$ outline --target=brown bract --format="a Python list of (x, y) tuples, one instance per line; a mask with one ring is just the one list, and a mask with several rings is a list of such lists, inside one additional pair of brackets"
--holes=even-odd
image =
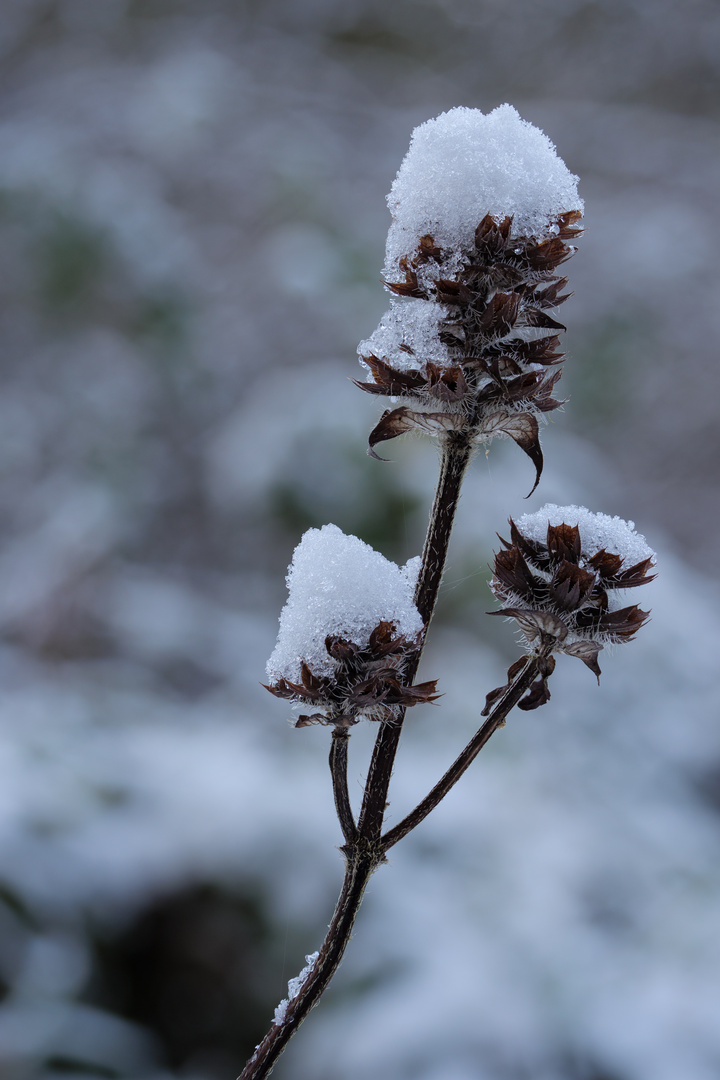
[[(537, 336), (536, 330), (564, 331), (565, 327), (547, 312), (563, 303), (571, 294), (563, 291), (568, 281), (555, 272), (576, 250), (566, 242), (580, 235), (578, 210), (560, 215), (554, 224), (557, 234), (542, 242), (512, 234), (512, 219), (486, 215), (476, 229), (473, 250), (467, 253), (461, 269), (453, 278), (431, 278), (418, 272), (429, 263), (442, 264), (448, 254), (436, 245), (432, 236), (423, 236), (414, 255), (401, 258), (399, 268), (405, 280), (386, 282), (387, 288), (398, 296), (437, 302), (451, 309), (440, 325), (439, 338), (448, 348), (452, 362), (444, 368), (416, 356), (417, 367), (397, 369), (385, 358), (372, 355), (362, 358), (371, 370), (372, 381), (355, 383), (365, 392), (409, 399), (409, 403), (385, 412), (369, 437), (370, 453), (381, 443), (414, 428), (432, 432), (464, 431), (481, 443), (499, 435), (511, 437), (532, 460), (536, 470), (535, 490), (544, 464), (539, 439), (538, 417), (564, 404), (553, 395), (563, 360), (557, 333)], [(403, 352), (415, 356), (409, 345), (402, 345)]]
[[(495, 556), (493, 577), (490, 586), (494, 594), (506, 606), (489, 614), (513, 617), (533, 651), (530, 656), (545, 656), (549, 663), (551, 652), (560, 652), (580, 658), (599, 679), (601, 672), (597, 658), (605, 643), (621, 643), (630, 641), (650, 616), (636, 605), (613, 609), (611, 602), (612, 591), (640, 586), (654, 579), (652, 557), (626, 568), (621, 555), (603, 549), (590, 556), (584, 554), (579, 527), (568, 524), (549, 525), (544, 543), (525, 537), (510, 518), (510, 542), (500, 537), (503, 548)], [(549, 699), (547, 680), (554, 667), (554, 659), (549, 669), (541, 667), (539, 679), (519, 707), (528, 709), (536, 707)], [(485, 714), (490, 710), (520, 669), (517, 662), (508, 671), (508, 684), (488, 694)], [(522, 665), (530, 658), (523, 656)]]
[(396, 634), (396, 627), (392, 622), (381, 621), (373, 630), (365, 647), (337, 635), (329, 635), (325, 641), (327, 652), (334, 662), (332, 676), (315, 675), (305, 661), (301, 662), (301, 683), (295, 683), (282, 678), (265, 688), (274, 695), (297, 703), (310, 704), (321, 710), (298, 718), (295, 727), (321, 724), (347, 728), (363, 718), (379, 721), (391, 721), (397, 717), (399, 709), (437, 700), (436, 679), (412, 686), (403, 685), (408, 661), (418, 649), (419, 641)]

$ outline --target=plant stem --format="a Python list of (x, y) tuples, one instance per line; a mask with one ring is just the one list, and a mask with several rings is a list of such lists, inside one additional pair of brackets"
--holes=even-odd
[(344, 850), (346, 858), (346, 870), (342, 888), (328, 932), (311, 971), (297, 994), (288, 1004), (284, 1018), (278, 1023), (274, 1023), (246, 1065), (238, 1080), (262, 1080), (269, 1075), (285, 1047), (309, 1012), (319, 1000), (339, 965), (350, 937), (366, 885), (373, 871), (383, 857), (378, 845), (369, 845), (361, 839)]
[(533, 656), (508, 688), (506, 692), (493, 709), (484, 723), (443, 776), (416, 808), (381, 838), (382, 850), (386, 851), (410, 832), (438, 805), (464, 773), (497, 729), (503, 725), (508, 714), (519, 701), (530, 686), (538, 672), (538, 658)]
[(347, 774), (349, 733), (347, 727), (336, 727), (333, 731), (329, 760), (336, 810), (346, 844), (350, 844), (357, 839), (357, 828), (353, 814), (349, 796)]
[[(422, 642), (410, 665), (406, 675), (406, 685), (412, 685), (420, 662), (429, 623), (433, 614), (445, 564), (451, 532), (459, 499), (461, 486), (472, 452), (472, 432), (452, 432), (447, 435), (442, 448), (441, 467), (424, 547), (414, 600), (425, 626)], [(387, 794), (404, 718), (403, 711), (396, 721), (382, 724), (376, 740), (368, 775), (358, 827), (360, 834), (372, 840), (380, 836), (387, 803)]]
[[(334, 915), (317, 959), (296, 997), (289, 1002), (285, 1016), (279, 1023), (274, 1023), (237, 1080), (263, 1080), (268, 1076), (288, 1042), (312, 1008), (319, 1000), (339, 965), (349, 940), (368, 880), (375, 869), (384, 859), (385, 845), (380, 839), (387, 799), (387, 793), (404, 717), (404, 710), (398, 720), (381, 724), (370, 765), (359, 824), (355, 825), (347, 788), (347, 730), (334, 729), (330, 757), (335, 804), (346, 843), (342, 850), (346, 860), (345, 877)], [(429, 623), (434, 610), (445, 564), (451, 532), (463, 478), (472, 453), (472, 431), (447, 433), (442, 446), (441, 466), (415, 593), (415, 602), (424, 622), (423, 639), (405, 674), (405, 685), (412, 685), (418, 668)]]

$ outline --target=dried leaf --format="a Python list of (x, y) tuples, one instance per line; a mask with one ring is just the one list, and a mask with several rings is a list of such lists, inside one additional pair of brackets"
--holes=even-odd
[[(543, 457), (539, 439), (539, 431), (537, 419), (530, 413), (505, 413), (504, 416), (497, 415), (493, 418), (488, 418), (489, 422), (493, 425), (488, 433), (501, 433), (507, 435), (528, 455), (535, 466), (536, 472), (535, 481), (531, 490), (526, 497), (530, 497), (538, 485), (543, 470)], [(483, 434), (487, 431), (486, 422), (483, 422)]]
[(531, 711), (541, 706), (549, 701), (551, 696), (546, 677), (541, 676), (532, 683), (527, 695), (518, 703), (518, 708), (524, 711)]
[(520, 305), (520, 296), (514, 292), (507, 293), (501, 292), (496, 292), (488, 304), (480, 319), (480, 327), (491, 335), (504, 336), (510, 331), (517, 321)]
[(650, 612), (642, 611), (636, 604), (613, 612), (605, 612), (599, 622), (598, 627), (600, 632), (609, 634), (613, 637), (618, 637), (629, 641), (645, 623), (650, 616)]
[(568, 655), (577, 657), (583, 661), (596, 676), (599, 684), (601, 672), (597, 658), (600, 652), (603, 648), (602, 644), (591, 640), (583, 640), (566, 644), (560, 645), (560, 650), (564, 653)]
[(400, 371), (395, 369), (385, 362), (372, 355), (362, 359), (370, 367), (375, 383), (366, 383), (352, 379), (355, 385), (369, 393), (397, 396), (410, 393), (425, 386), (427, 379), (420, 370)]
[(649, 582), (655, 579), (656, 575), (652, 574), (648, 576), (648, 571), (655, 566), (652, 556), (642, 561), (617, 574), (614, 581), (608, 585), (614, 585), (618, 587), (626, 588), (635, 587)]
[(555, 568), (549, 589), (550, 595), (554, 603), (564, 611), (573, 611), (580, 607), (586, 598), (592, 591), (596, 584), (596, 575), (580, 567), (576, 563), (564, 560)]
[(328, 724), (331, 722), (324, 714), (318, 713), (307, 715), (303, 715), (299, 716), (294, 726), (294, 727), (298, 729), (317, 724)]
[(566, 638), (568, 631), (564, 623), (556, 616), (550, 612), (542, 610), (528, 609), (516, 607), (508, 607), (486, 613), (492, 615), (499, 615), (515, 619), (525, 635), (532, 641), (541, 634), (547, 635), (561, 642)]
[(565, 560), (577, 563), (581, 553), (581, 542), (578, 525), (572, 526), (565, 523), (555, 525), (548, 524), (547, 537), (547, 547), (552, 559), (560, 561)]
[(374, 453), (374, 447), (380, 443), (394, 438), (414, 428), (413, 414), (405, 406), (394, 410), (386, 410), (378, 423), (370, 434), (368, 454), (380, 460), (384, 460)]

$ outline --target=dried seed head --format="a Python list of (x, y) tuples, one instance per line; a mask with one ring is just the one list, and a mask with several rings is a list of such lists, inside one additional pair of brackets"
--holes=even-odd
[(412, 598), (420, 560), (415, 559), (400, 568), (354, 536), (347, 536), (333, 524), (307, 531), (295, 551), (287, 579), (290, 597), (281, 614), (277, 645), (267, 665), (270, 693), (316, 709), (312, 715), (300, 717), (300, 726), (310, 723), (354, 724), (362, 715), (374, 719), (393, 719), (399, 707), (434, 698), (435, 683), (406, 688), (403, 684), (408, 658), (417, 650), (424, 625)]
[(275, 695), (301, 705), (311, 705), (315, 711), (299, 716), (295, 726), (302, 727), (317, 723), (349, 728), (363, 718), (379, 721), (391, 721), (397, 718), (401, 709), (436, 700), (436, 680), (408, 687), (404, 683), (408, 663), (420, 646), (420, 633), (410, 639), (398, 634), (394, 623), (382, 621), (372, 631), (367, 642), (362, 644), (334, 635), (328, 635), (325, 642), (326, 651), (332, 662), (331, 675), (317, 676), (305, 662), (301, 662), (301, 680), (298, 684), (282, 678), (265, 688)]
[[(634, 523), (575, 506), (563, 507), (549, 504), (536, 513), (510, 521), (510, 541), (500, 538), (504, 548), (496, 554), (491, 589), (504, 606), (494, 613), (514, 618), (534, 656), (549, 657), (552, 652), (562, 652), (580, 659), (599, 677), (598, 655), (605, 644), (629, 642), (650, 616), (637, 605), (623, 606), (622, 591), (654, 580), (655, 553), (634, 529)], [(523, 707), (534, 708), (548, 698), (547, 674), (541, 674), (542, 695), (536, 686), (534, 702)]]
[(437, 434), (461, 429), (483, 443), (497, 436), (512, 437), (536, 465), (536, 485), (542, 468), (538, 420), (563, 403), (553, 395), (562, 361), (557, 333), (565, 328), (551, 313), (567, 298), (566, 279), (555, 272), (576, 250), (566, 242), (578, 235), (583, 203), (577, 195), (576, 182), (544, 134), (522, 120), (509, 105), (485, 116), (477, 110), (455, 109), (418, 128), (389, 197), (394, 218), (388, 238), (385, 285), (396, 296), (376, 331), (358, 349), (370, 379), (356, 384), (367, 392), (403, 398), (407, 403), (385, 414), (370, 436), (370, 451), (380, 443), (414, 427)]

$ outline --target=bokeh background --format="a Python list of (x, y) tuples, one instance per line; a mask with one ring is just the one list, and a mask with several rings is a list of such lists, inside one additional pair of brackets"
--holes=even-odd
[[(478, 456), (469, 479), (424, 672), (446, 692), (441, 707), (413, 710), (401, 750), (390, 813), (396, 820), (426, 791), (476, 727), (483, 698), (518, 651), (510, 627), (485, 617), (490, 546), (508, 516), (557, 500), (632, 518), (659, 553), (660, 578), (645, 594), (655, 618), (634, 644), (605, 657), (602, 687), (573, 659), (558, 663), (550, 706), (513, 717), (453, 794), (375, 877), (341, 973), (276, 1070), (277, 1080), (715, 1080), (720, 1073), (720, 733), (718, 721), (718, 335), (720, 9), (714, 0), (3, 0), (0, 4), (0, 523), (0, 1074), (4, 1080), (82, 1077), (211, 1080), (235, 1076), (328, 923), (342, 870), (326, 767), (327, 731), (290, 729), (287, 709), (260, 688), (284, 596), (283, 572), (304, 528), (331, 521), (403, 562), (420, 550), (436, 463), (429, 440), (391, 444), (387, 465), (365, 457), (366, 438), (380, 407), (353, 387), (356, 342), (370, 334), (388, 303), (379, 278), (388, 219), (384, 199), (415, 125), (458, 103), (488, 110), (507, 100), (547, 132), (581, 182), (588, 230), (569, 269), (567, 407), (545, 430), (546, 475), (531, 501), (532, 466), (512, 444)], [(353, 791), (358, 795), (373, 732), (353, 733)]]

